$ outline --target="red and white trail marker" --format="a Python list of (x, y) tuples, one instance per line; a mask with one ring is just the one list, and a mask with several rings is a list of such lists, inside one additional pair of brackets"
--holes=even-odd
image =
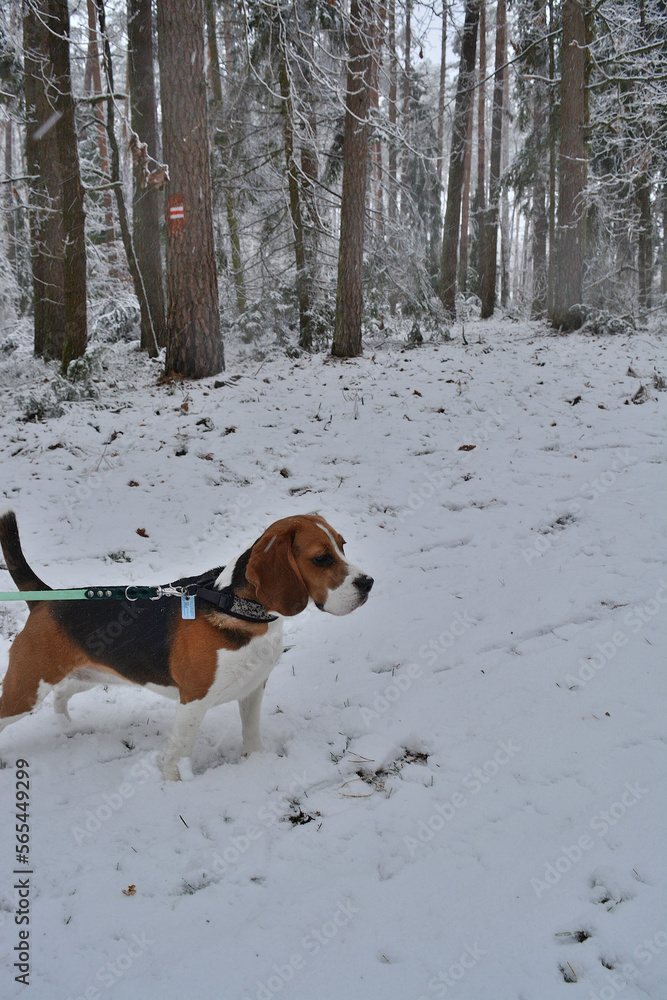
[(167, 209), (167, 220), (169, 229), (173, 232), (184, 228), (186, 224), (183, 200), (182, 195), (174, 195), (168, 198)]

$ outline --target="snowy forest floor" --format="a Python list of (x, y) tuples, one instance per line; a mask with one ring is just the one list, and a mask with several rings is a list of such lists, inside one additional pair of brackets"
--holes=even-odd
[[(0, 991), (3, 997), (241, 1000), (419, 1000), (444, 996), (468, 1000), (664, 999), (667, 976), (667, 867), (665, 863), (665, 626), (667, 603), (664, 506), (665, 340), (658, 331), (628, 337), (556, 336), (541, 324), (494, 322), (466, 324), (466, 338), (409, 350), (397, 344), (371, 347), (356, 361), (229, 354), (226, 374), (196, 383), (158, 385), (159, 367), (126, 343), (106, 346), (73, 391), (23, 345), (0, 361), (0, 503), (15, 507), (28, 561), (52, 587), (163, 582), (229, 561), (280, 516), (318, 510), (346, 537), (349, 557), (376, 578), (369, 604), (343, 619), (311, 609), (287, 623), (286, 651), (268, 682), (262, 716), (265, 753), (241, 760), (239, 711), (233, 703), (208, 712), (197, 740), (191, 780), (164, 784), (158, 768), (174, 713), (173, 703), (138, 687), (101, 687), (71, 700), (72, 723), (54, 715), (51, 695), (39, 711), (0, 734)], [(17, 943), (14, 834), (15, 761), (29, 761), (31, 842), (30, 993), (14, 980)], [(1, 604), (0, 665), (28, 613), (23, 604)], [(0, 589), (14, 589), (3, 568)]]

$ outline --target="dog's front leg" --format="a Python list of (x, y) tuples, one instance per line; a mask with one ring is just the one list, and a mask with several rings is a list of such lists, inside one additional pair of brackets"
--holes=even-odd
[(248, 755), (254, 752), (262, 752), (263, 748), (260, 733), (260, 712), (263, 695), (266, 682), (263, 682), (258, 688), (245, 698), (238, 701), (242, 724), (243, 754)]
[(197, 733), (206, 711), (203, 701), (199, 700), (184, 704), (180, 703), (177, 707), (174, 725), (169, 738), (167, 750), (163, 762), (162, 773), (164, 780), (180, 780), (179, 761), (183, 758), (189, 758), (192, 753)]

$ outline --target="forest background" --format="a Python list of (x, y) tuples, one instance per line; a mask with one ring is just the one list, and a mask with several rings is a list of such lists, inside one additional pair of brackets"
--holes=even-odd
[(12, 0), (1, 8), (0, 43), (4, 238), (0, 247), (0, 322), (8, 351), (17, 322), (33, 323), (35, 352), (68, 366), (94, 338), (138, 337), (152, 355), (166, 347), (166, 371), (199, 378), (224, 368), (224, 340), (253, 343), (272, 330), (279, 350), (329, 349), (343, 357), (361, 353), (362, 336), (405, 328), (411, 338), (448, 337), (451, 321), (503, 309), (505, 315), (548, 319), (557, 329), (624, 329), (663, 314), (667, 288), (667, 8), (663, 0), (472, 0), (429, 3), (389, 0), (223, 0), (192, 4), (183, 0), (66, 3), (61, 0)]

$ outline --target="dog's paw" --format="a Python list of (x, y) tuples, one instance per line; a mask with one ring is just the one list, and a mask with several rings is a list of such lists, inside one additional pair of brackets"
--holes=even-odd
[(254, 753), (264, 753), (264, 748), (261, 742), (257, 741), (252, 743), (244, 744), (241, 756), (244, 758), (250, 757), (249, 756)]
[(181, 780), (181, 777), (178, 764), (174, 762), (165, 762), (162, 769), (162, 776), (165, 781), (177, 781)]

